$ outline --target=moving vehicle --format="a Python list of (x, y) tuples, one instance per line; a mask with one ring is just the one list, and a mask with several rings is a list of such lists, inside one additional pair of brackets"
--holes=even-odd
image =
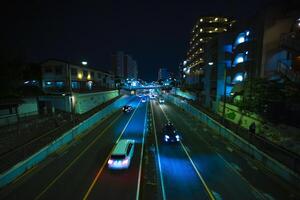
[(133, 109), (133, 107), (129, 105), (125, 105), (125, 107), (124, 105), (122, 109), (124, 113), (125, 112), (128, 113), (126, 112), (131, 112)]
[(142, 103), (145, 103), (146, 102), (146, 98), (144, 96), (141, 100)]
[(135, 141), (133, 140), (123, 139), (118, 142), (113, 150), (111, 155), (108, 161), (108, 168), (111, 169), (125, 169), (129, 168), (131, 161), (132, 157), (133, 158), (134, 151), (134, 147)]
[(165, 103), (165, 100), (161, 97), (159, 97), (158, 100), (159, 103), (161, 104)]
[(179, 142), (181, 140), (180, 136), (178, 132), (175, 128), (173, 124), (171, 122), (167, 122), (169, 123), (165, 124), (162, 131), (163, 135), (163, 141), (167, 143), (170, 142)]

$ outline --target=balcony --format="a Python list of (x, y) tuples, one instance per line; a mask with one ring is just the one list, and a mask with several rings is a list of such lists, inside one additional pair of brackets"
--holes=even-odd
[(295, 32), (290, 32), (292, 33), (286, 33), (281, 35), (280, 40), (280, 46), (285, 49), (296, 53), (300, 53), (300, 34)]
[(278, 72), (286, 77), (291, 81), (299, 84), (300, 82), (300, 73), (295, 71), (292, 69), (290, 61), (279, 61), (277, 66), (277, 70)]

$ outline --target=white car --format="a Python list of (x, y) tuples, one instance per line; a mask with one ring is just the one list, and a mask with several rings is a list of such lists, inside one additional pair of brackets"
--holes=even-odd
[(146, 102), (146, 98), (144, 96), (141, 100), (142, 103), (145, 103)]
[(108, 161), (108, 168), (113, 169), (125, 169), (129, 168), (134, 152), (134, 144), (135, 144), (134, 140), (122, 139), (117, 143)]

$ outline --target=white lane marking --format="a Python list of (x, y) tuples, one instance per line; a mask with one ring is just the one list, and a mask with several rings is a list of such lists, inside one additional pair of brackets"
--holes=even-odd
[(156, 129), (154, 115), (152, 103), (150, 103), (151, 110), (152, 114), (153, 130), (154, 130), (155, 140), (157, 152), (158, 160), (159, 169), (161, 184), (162, 192), (163, 200), (166, 200), (166, 195), (164, 186), (164, 182), (162, 174), (161, 164), (160, 160), (159, 149), (157, 139)]
[(113, 146), (111, 150), (106, 159), (97, 173), (96, 176), (93, 180), (92, 184), (89, 186), (88, 190), (85, 194), (83, 198), (83, 200), (87, 200), (88, 197), (97, 181), (101, 181), (100, 180), (99, 178), (102, 172), (108, 161), (109, 157), (111, 154), (113, 150), (123, 135), (128, 126), (132, 119), (138, 109), (141, 102), (141, 100), (140, 100), (136, 108), (130, 117), (128, 121), (123, 129), (121, 133), (117, 139), (116, 143)]
[(140, 196), (139, 197), (140, 193), (140, 188), (141, 176), (142, 166), (143, 160), (144, 146), (144, 142), (145, 134), (147, 127), (147, 118), (148, 102), (146, 105), (145, 119), (144, 122), (144, 126), (143, 135), (142, 142), (141, 153), (139, 167), (138, 182), (136, 196), (136, 200), (139, 200)]
[(216, 200), (222, 200), (222, 198), (220, 194), (214, 191), (212, 191), (213, 194)]
[(242, 169), (235, 163), (231, 162), (230, 165), (239, 172), (242, 172)]
[[(208, 142), (198, 135), (196, 136), (199, 137), (203, 142), (207, 144), (207, 145), (212, 151), (216, 153), (218, 157), (219, 157), (224, 161), (225, 165), (240, 177), (252, 190), (253, 193), (257, 195), (254, 195), (261, 198), (259, 199), (265, 199), (265, 196), (252, 185), (251, 185), (249, 181), (245, 178), (227, 161), (225, 159), (222, 155), (215, 151)], [(163, 108), (162, 111), (164, 112)], [(164, 115), (166, 116), (165, 112)]]
[[(205, 189), (208, 194), (208, 195), (211, 200), (215, 200), (215, 198), (211, 191), (208, 187), (202, 176), (198, 170), (196, 166), (191, 158), (191, 157), (188, 152), (186, 148), (182, 142), (181, 140), (180, 142), (181, 146), (183, 149), (188, 158), (192, 165), (194, 169), (200, 180), (204, 186)], [(160, 107), (160, 108), (162, 111), (166, 119), (169, 121), (169, 120), (164, 110)]]
[(192, 165), (198, 176), (205, 188), (205, 189), (209, 196), (211, 200), (215, 200), (215, 198), (210, 190), (207, 185), (200, 173), (194, 163), (186, 149), (182, 142), (180, 141), (181, 146), (186, 154)]
[(234, 171), (232, 172), (234, 172), (249, 186), (252, 190), (252, 191), (255, 195), (256, 196), (261, 198), (259, 199), (265, 199), (264, 195), (260, 192), (252, 185), (251, 185), (249, 181), (240, 174), (238, 170), (236, 170), (228, 161), (227, 162), (223, 156), (216, 152), (216, 153), (224, 162), (227, 166), (228, 167)]
[(233, 149), (231, 147), (227, 146), (226, 148), (229, 152), (233, 152)]

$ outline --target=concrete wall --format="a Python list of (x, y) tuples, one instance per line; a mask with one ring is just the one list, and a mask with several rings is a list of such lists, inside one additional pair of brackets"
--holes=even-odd
[[(29, 116), (36, 115), (38, 114), (38, 110), (37, 99), (35, 98), (26, 98), (22, 99), (23, 103), (18, 106), (18, 113), (20, 118)], [(9, 109), (5, 109), (0, 111), (0, 126), (5, 126), (7, 125), (16, 123), (18, 121), (16, 113), (10, 114), (9, 113)]]
[(20, 105), (19, 104), (18, 111), (20, 117), (26, 116), (39, 114), (38, 113), (38, 110), (37, 99), (35, 98), (25, 98), (21, 100), (25, 102)]
[(164, 95), (165, 99), (169, 102), (181, 108), (190, 113), (214, 130), (233, 144), (237, 146), (245, 152), (247, 153), (257, 160), (261, 162), (264, 166), (268, 168), (274, 173), (286, 181), (292, 184), (296, 185), (300, 185), (300, 179), (299, 175), (266, 154), (258, 149), (253, 145), (249, 143), (242, 138), (237, 135), (232, 131), (226, 128), (208, 116), (204, 113), (185, 102), (183, 102), (178, 98), (171, 95)]
[(185, 92), (180, 90), (180, 88), (173, 88), (171, 92), (176, 95), (183, 97), (187, 99), (195, 100), (197, 99), (196, 94), (195, 94), (192, 92), (185, 91)]
[(97, 106), (102, 104), (118, 96), (119, 95), (119, 91), (117, 90), (114, 90), (110, 91), (93, 93), (83, 93), (85, 94), (76, 93), (74, 94), (75, 98), (75, 112), (81, 114), (86, 112), (96, 107)]
[[(241, 124), (239, 125), (247, 129), (248, 129), (252, 122), (255, 122), (256, 126), (256, 130), (258, 134), (259, 133), (262, 131), (263, 121), (258, 115), (254, 114), (244, 114), (240, 112), (238, 107), (230, 104), (226, 104), (225, 113), (225, 118), (231, 121), (236, 124)], [(218, 114), (222, 116), (223, 114), (223, 102), (220, 102), (218, 109)]]
[(0, 188), (10, 183), (14, 180), (19, 176), (29, 169), (38, 164), (46, 158), (52, 153), (73, 140), (79, 135), (83, 134), (83, 133), (102, 120), (108, 117), (118, 110), (125, 104), (126, 104), (134, 98), (131, 96), (124, 96), (119, 99), (113, 103), (103, 109), (65, 133), (54, 141), (27, 159), (17, 164), (7, 171), (0, 175)]
[(48, 102), (56, 109), (63, 111), (69, 112), (71, 111), (70, 98), (69, 96), (53, 95), (49, 96), (41, 96), (39, 97), (39, 101), (43, 101)]
[[(74, 108), (76, 113), (81, 114), (86, 112), (110, 100), (118, 96), (120, 91), (116, 90), (112, 90), (112, 91), (99, 92), (93, 93), (73, 93), (75, 107)], [(49, 102), (56, 109), (68, 112), (71, 112), (71, 98), (70, 96), (54, 95), (56, 96), (53, 95), (49, 96), (43, 96), (39, 97), (39, 100), (42, 101)]]

